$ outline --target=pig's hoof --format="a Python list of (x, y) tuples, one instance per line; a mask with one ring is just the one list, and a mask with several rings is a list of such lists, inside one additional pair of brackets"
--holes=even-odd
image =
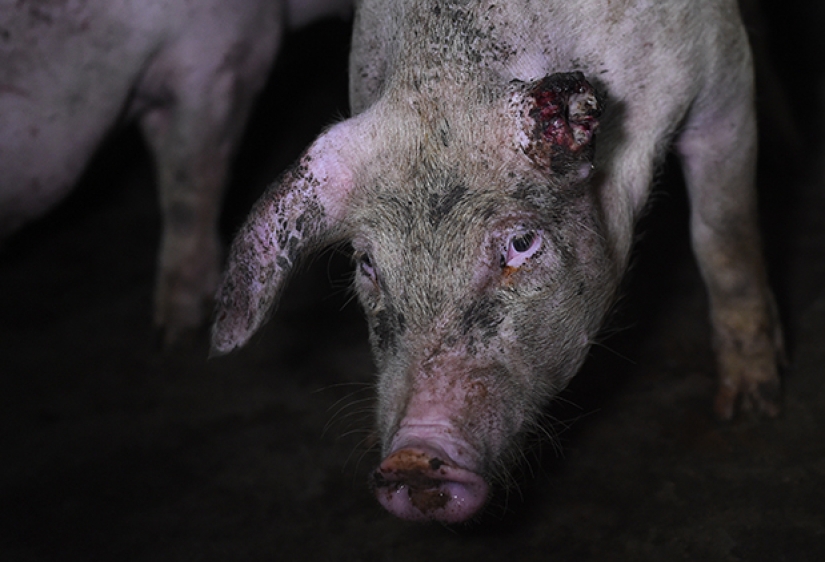
[(739, 412), (772, 418), (778, 416), (781, 410), (781, 392), (780, 371), (787, 366), (782, 332), (778, 321), (761, 321), (758, 317), (754, 320), (751, 316), (731, 315), (739, 323), (727, 322), (738, 329), (717, 329), (716, 353), (720, 382), (714, 405), (715, 414), (722, 420), (730, 420)]
[(158, 351), (163, 351), (168, 352), (181, 349), (186, 348), (194, 344), (198, 336), (199, 326), (156, 326), (154, 346)]
[(781, 386), (779, 380), (775, 379), (760, 383), (756, 383), (749, 381), (739, 381), (738, 385), (732, 384), (728, 381), (723, 382), (718, 391), (715, 399), (714, 408), (716, 415), (723, 420), (731, 420), (738, 411), (754, 414), (771, 418), (777, 417), (781, 411)]
[(187, 299), (182, 302), (168, 303), (164, 306), (156, 308), (155, 323), (159, 347), (169, 350), (176, 347), (189, 345), (194, 341), (201, 331), (207, 319), (207, 312), (211, 307), (212, 299), (199, 298), (197, 299)]
[(385, 459), (374, 473), (372, 482), (377, 499), (388, 511), (401, 518), (412, 521), (437, 521), (445, 523), (457, 523), (467, 521), (481, 510), (488, 498), (489, 486), (480, 475), (452, 463), (445, 454), (421, 447), (398, 450)]

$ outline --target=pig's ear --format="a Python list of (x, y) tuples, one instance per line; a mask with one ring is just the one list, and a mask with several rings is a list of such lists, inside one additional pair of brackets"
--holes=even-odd
[(582, 174), (592, 161), (594, 148), (594, 135), (602, 109), (601, 96), (580, 72), (554, 74), (531, 83), (515, 82), (513, 100), (516, 105), (523, 133), (520, 143), (523, 151), (539, 169), (556, 174)]
[(221, 286), (217, 295), (216, 311), (212, 332), (212, 354), (224, 354), (244, 344), (265, 321), (294, 265), (301, 255), (341, 239), (347, 202), (353, 186), (353, 171), (356, 130), (356, 120), (349, 120), (334, 126), (318, 138), (295, 165), (267, 190), (255, 204), (249, 216), (233, 241)]

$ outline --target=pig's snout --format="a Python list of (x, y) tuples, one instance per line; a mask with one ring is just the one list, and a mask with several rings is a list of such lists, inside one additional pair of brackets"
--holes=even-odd
[(445, 523), (457, 523), (466, 521), (475, 515), (486, 503), (490, 487), (479, 474), (460, 466), (442, 450), (431, 445), (410, 445), (393, 451), (380, 465), (373, 474), (373, 486), (379, 502), (391, 513), (403, 519), (414, 521), (434, 520)]

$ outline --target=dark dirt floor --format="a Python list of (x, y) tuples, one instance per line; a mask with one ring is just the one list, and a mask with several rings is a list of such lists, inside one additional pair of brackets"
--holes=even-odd
[[(404, 523), (386, 514), (368, 492), (367, 475), (378, 459), (369, 446), (372, 370), (363, 320), (347, 291), (348, 257), (327, 251), (295, 279), (278, 313), (250, 347), (225, 358), (208, 360), (205, 333), (188, 346), (164, 353), (158, 349), (151, 321), (151, 292), (159, 223), (149, 159), (134, 131), (119, 133), (97, 157), (79, 188), (60, 208), (10, 241), (0, 257), (0, 560), (137, 560), (141, 561), (308, 560), (372, 561), (613, 560), (825, 561), (825, 190), (822, 137), (825, 53), (817, 4), (789, 0), (769, 12), (769, 52), (798, 123), (802, 148), (782, 136), (778, 108), (761, 98), (764, 118), (760, 190), (771, 273), (787, 329), (790, 355), (782, 417), (768, 421), (745, 418), (719, 424), (710, 413), (715, 384), (703, 290), (688, 247), (684, 196), (674, 170), (664, 174), (653, 209), (642, 225), (639, 248), (625, 297), (610, 332), (568, 390), (547, 411), (560, 451), (547, 439), (536, 439), (516, 473), (518, 486), (499, 494), (479, 523), (459, 528)], [(235, 229), (255, 197), (331, 119), (346, 114), (346, 23), (326, 22), (290, 36), (240, 155), (226, 214), (226, 233)]]

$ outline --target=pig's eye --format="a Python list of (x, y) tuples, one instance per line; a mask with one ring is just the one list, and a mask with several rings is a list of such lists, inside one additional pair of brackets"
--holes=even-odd
[(364, 253), (359, 256), (358, 260), (359, 268), (364, 275), (368, 277), (374, 282), (377, 280), (375, 270), (370, 258), (368, 254)]
[(507, 267), (517, 268), (524, 264), (526, 260), (536, 253), (541, 246), (542, 239), (540, 231), (526, 231), (517, 234), (510, 238), (506, 252), (504, 256), (504, 262)]

